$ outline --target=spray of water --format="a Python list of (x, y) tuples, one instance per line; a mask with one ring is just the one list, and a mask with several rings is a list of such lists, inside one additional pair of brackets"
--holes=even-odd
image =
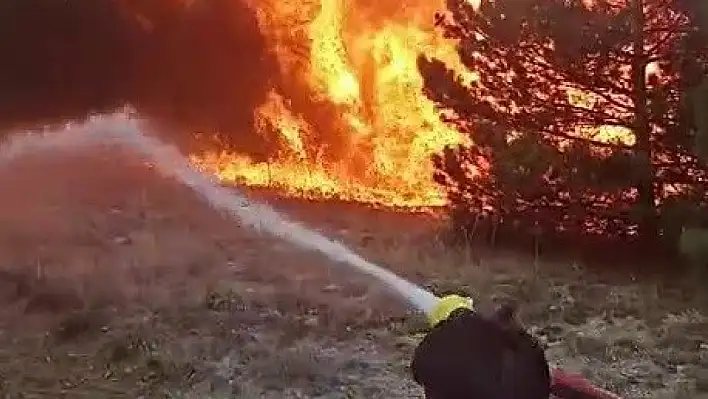
[(81, 151), (98, 145), (119, 143), (118, 137), (114, 135), (100, 134), (114, 128), (116, 115), (107, 118), (99, 116), (90, 118), (88, 122), (78, 124), (68, 123), (59, 131), (47, 128), (40, 132), (36, 131), (19, 132), (11, 135), (0, 145), (0, 166), (22, 156), (46, 151), (61, 152), (70, 152)]
[(27, 134), (12, 138), (0, 150), (0, 164), (24, 154), (45, 150), (75, 150), (103, 144), (122, 144), (150, 159), (161, 174), (173, 178), (190, 187), (214, 208), (226, 212), (243, 224), (259, 231), (270, 233), (303, 249), (318, 251), (339, 265), (347, 265), (375, 278), (391, 290), (406, 299), (414, 308), (427, 314), (435, 307), (439, 300), (435, 295), (387, 270), (364, 259), (341, 243), (328, 238), (284, 217), (269, 206), (252, 202), (232, 188), (223, 187), (212, 177), (205, 175), (192, 167), (185, 158), (175, 147), (162, 142), (154, 137), (143, 134), (148, 125), (124, 113), (117, 114), (93, 117), (86, 123), (68, 127), (60, 132), (46, 132), (42, 134)]

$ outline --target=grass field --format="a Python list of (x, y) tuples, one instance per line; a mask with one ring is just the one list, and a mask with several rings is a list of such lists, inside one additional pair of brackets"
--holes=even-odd
[[(0, 392), (7, 398), (418, 398), (422, 394), (409, 378), (407, 364), (423, 322), (373, 281), (332, 264), (322, 257), (248, 230), (209, 208), (183, 186), (161, 178), (135, 160), (119, 154), (95, 154), (89, 157), (25, 158), (0, 171), (0, 366)], [(619, 279), (592, 272), (570, 262), (533, 264), (533, 260), (506, 253), (480, 254), (447, 248), (435, 237), (440, 222), (428, 216), (370, 210), (354, 205), (273, 199), (274, 206), (328, 235), (340, 239), (362, 254), (437, 292), (461, 291), (473, 295), (483, 308), (505, 298), (519, 301), (523, 321), (546, 345), (554, 361), (630, 398), (708, 398), (708, 314), (702, 304), (686, 299), (685, 288), (655, 279)]]

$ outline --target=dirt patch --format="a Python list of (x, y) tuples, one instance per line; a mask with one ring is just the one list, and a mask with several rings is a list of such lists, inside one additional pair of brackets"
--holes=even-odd
[[(90, 157), (25, 159), (0, 172), (0, 186), (9, 187), (0, 199), (0, 390), (7, 398), (224, 398), (228, 397), (319, 398), (416, 398), (422, 395), (408, 375), (407, 365), (423, 322), (378, 285), (319, 256), (243, 228), (209, 208), (184, 187), (155, 175), (149, 168), (126, 156), (94, 154)], [(543, 263), (534, 268), (532, 260), (497, 253), (492, 256), (447, 248), (435, 238), (433, 217), (368, 210), (355, 205), (273, 201), (278, 208), (436, 292), (464, 292), (477, 298), (482, 308), (510, 298), (520, 303), (524, 322), (546, 344), (552, 362), (586, 375), (599, 384), (632, 398), (700, 397), (708, 392), (708, 324), (702, 304), (688, 301), (680, 288), (660, 281), (613, 282), (584, 270), (580, 265)]]

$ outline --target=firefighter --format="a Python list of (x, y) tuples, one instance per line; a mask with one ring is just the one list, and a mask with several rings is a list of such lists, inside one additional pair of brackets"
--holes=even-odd
[(543, 349), (535, 339), (523, 329), (515, 319), (514, 310), (508, 306), (502, 306), (493, 314), (486, 316), (476, 312), (470, 299), (455, 295), (451, 295), (441, 299), (437, 306), (428, 316), (432, 328), (415, 350), (411, 365), (414, 380), (424, 388), (426, 399), (548, 399), (552, 394), (559, 398), (593, 399), (620, 399), (615, 395), (595, 387), (579, 375), (568, 374), (558, 369), (550, 369)]

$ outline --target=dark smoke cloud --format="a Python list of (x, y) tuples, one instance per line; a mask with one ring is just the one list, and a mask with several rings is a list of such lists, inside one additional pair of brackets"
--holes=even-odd
[(261, 102), (277, 69), (274, 58), (268, 52), (253, 12), (240, 0), (19, 0), (0, 0), (0, 128), (84, 117), (87, 113), (111, 110), (128, 103), (136, 107), (140, 113), (166, 124), (188, 130), (223, 131), (230, 141), (255, 152), (266, 151), (265, 145), (252, 132), (252, 111)]

